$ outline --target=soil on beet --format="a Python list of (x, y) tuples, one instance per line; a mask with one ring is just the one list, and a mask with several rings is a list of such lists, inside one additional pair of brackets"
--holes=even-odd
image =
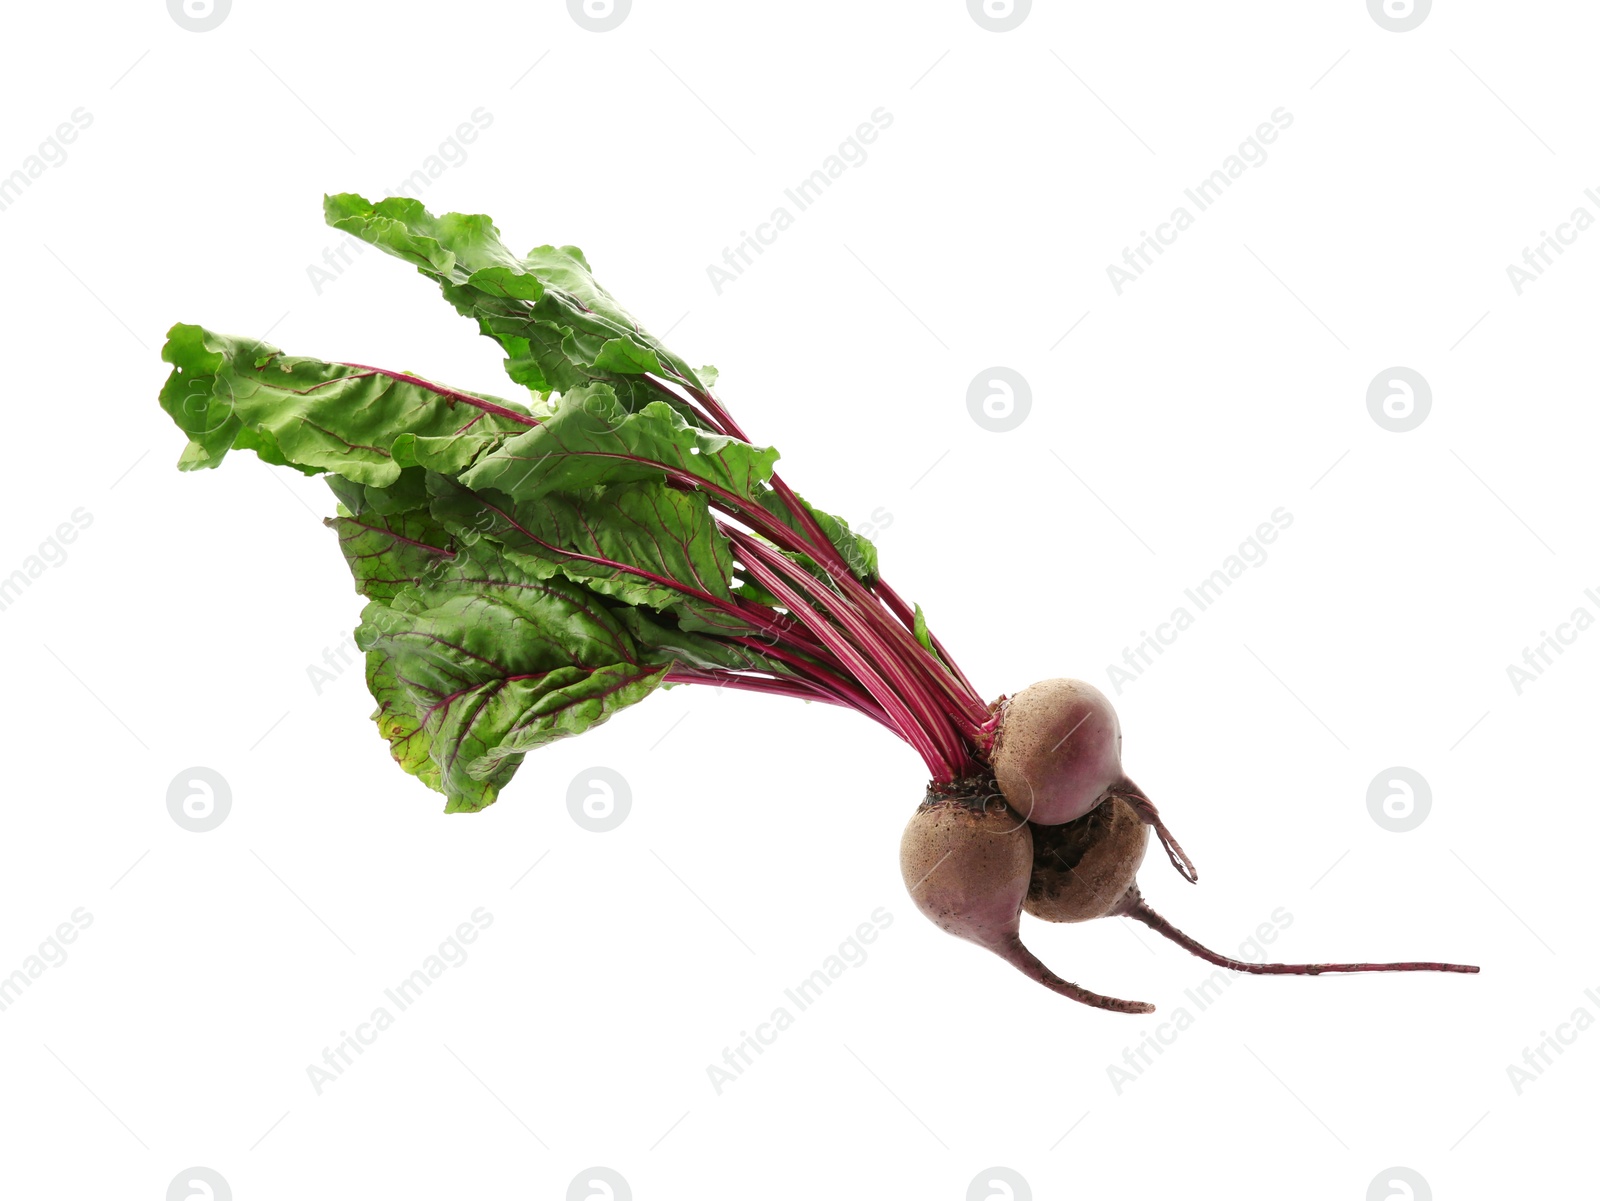
[(1032, 824), (1034, 861), (1025, 907), (1034, 916), (1051, 921), (1082, 921), (1103, 915), (1128, 890), (1142, 860), (1149, 833), (1132, 809), (1117, 797), (1111, 799), (1077, 820), (1057, 825)]
[(943, 783), (931, 780), (926, 787), (925, 796), (919, 808), (943, 802), (960, 801), (977, 810), (983, 810), (1005, 804), (1005, 798), (992, 775), (977, 775)]
[(1078, 868), (1088, 848), (1103, 838), (1112, 818), (1110, 804), (1102, 804), (1084, 816), (1067, 823), (1047, 826), (1033, 823), (1035, 865), (1034, 874), (1036, 879), (1042, 874), (1066, 875)]

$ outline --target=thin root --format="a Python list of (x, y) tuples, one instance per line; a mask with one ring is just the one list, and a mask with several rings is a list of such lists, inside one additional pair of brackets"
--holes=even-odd
[(1144, 794), (1131, 787), (1116, 791), (1112, 794), (1127, 802), (1145, 823), (1153, 827), (1174, 868), (1190, 883), (1197, 883), (1198, 875), (1193, 863), (1162, 821), (1154, 804)]
[(1009, 940), (989, 947), (1003, 958), (1028, 976), (1054, 991), (1091, 1007), (1131, 1014), (1144, 1014), (1154, 1012), (1155, 1006), (1149, 1003), (1105, 996), (1083, 988), (1056, 975), (1022, 944), (1019, 937), (1012, 935)]
[(1316, 975), (1324, 973), (1348, 973), (1398, 971), (1428, 971), (1466, 973), (1479, 973), (1479, 966), (1436, 962), (1286, 964), (1282, 963), (1249, 963), (1232, 959), (1212, 951), (1178, 929), (1145, 903), (1136, 886), (1132, 886), (1115, 913), (1138, 921), (1190, 951), (1197, 956), (1218, 966), (1253, 974), (1285, 974)]

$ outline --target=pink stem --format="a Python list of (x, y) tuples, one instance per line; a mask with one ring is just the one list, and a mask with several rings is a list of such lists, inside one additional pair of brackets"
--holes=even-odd
[[(909, 629), (914, 628), (915, 615), (913, 610), (886, 581), (880, 578), (873, 591), (880, 593), (898, 619)], [(980, 705), (985, 705), (982, 699), (959, 666), (949, 654), (940, 640), (930, 632), (930, 639), (944, 663), (960, 682), (970, 698)]]
[[(844, 627), (864, 654), (871, 656), (872, 666), (890, 680), (897, 697), (916, 710), (916, 721), (938, 747), (944, 764), (962, 775), (970, 762), (968, 747), (910, 672), (909, 668), (886, 647), (845, 597), (828, 589), (802, 568), (749, 536), (733, 532), (732, 536), (748, 569), (753, 566), (752, 557), (760, 557), (767, 568), (783, 572), (813, 597)], [(806, 612), (815, 614), (809, 603), (801, 601)], [(791, 616), (801, 616), (790, 604)]]
[(988, 715), (988, 706), (969, 690), (963, 691), (959, 680), (933, 655), (917, 641), (911, 631), (885, 611), (882, 598), (869, 590), (846, 571), (835, 580), (841, 590), (849, 595), (900, 652), (900, 658), (931, 686), (938, 701), (948, 714), (962, 721), (965, 735), (970, 739)]
[(770, 646), (758, 639), (735, 636), (729, 640), (747, 646), (765, 656), (789, 665), (812, 682), (826, 688), (847, 699), (851, 706), (888, 724), (886, 716), (875, 700), (852, 681), (834, 671), (832, 666), (805, 658), (801, 655), (776, 646)]
[[(769, 591), (783, 601), (792, 614), (807, 624), (879, 703), (901, 736), (917, 750), (937, 780), (948, 782), (957, 776), (895, 689), (887, 684), (854, 646), (800, 595), (764, 563), (747, 556), (746, 568)], [(734, 537), (754, 541), (736, 533)]]
[[(858, 582), (843, 557), (821, 529), (819, 524), (786, 482), (774, 472), (770, 483), (801, 526), (809, 546), (804, 552), (838, 576), (842, 590), (858, 594), (853, 597), (862, 612), (880, 628), (889, 631), (891, 645), (898, 644), (902, 659), (951, 698), (953, 705), (940, 705), (968, 727), (967, 734), (970, 738), (987, 715), (987, 706), (952, 662), (951, 666), (965, 694), (948, 686), (944, 664), (925, 662), (932, 656), (907, 632), (915, 617), (888, 585), (880, 582), (902, 625), (897, 629), (880, 620), (878, 597)], [(745, 442), (751, 440), (715, 397), (680, 380), (683, 387), (711, 414), (713, 428)], [(665, 386), (647, 376), (659, 389), (669, 391)], [(936, 642), (940, 654), (949, 657)]]
[(642, 377), (647, 384), (690, 410), (704, 425), (720, 434), (743, 438), (730, 430), (704, 413), (693, 401), (683, 396), (646, 372)]
[(664, 678), (669, 683), (689, 683), (715, 686), (826, 703), (864, 713), (899, 737), (904, 737), (882, 713), (881, 709), (864, 709), (852, 701), (822, 685), (811, 685), (804, 681), (786, 682), (766, 677), (746, 675), (721, 669), (693, 669), (673, 667)]

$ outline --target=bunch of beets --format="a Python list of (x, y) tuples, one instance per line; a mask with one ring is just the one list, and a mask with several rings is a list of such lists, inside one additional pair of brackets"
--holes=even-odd
[(366, 605), (356, 631), (379, 729), (399, 766), (447, 797), (446, 812), (475, 812), (492, 803), (531, 749), (582, 733), (663, 687), (706, 684), (854, 708), (905, 741), (923, 758), (931, 779), (900, 845), (903, 880), (919, 908), (946, 931), (984, 946), (1048, 988), (1092, 1006), (1134, 1014), (1153, 1007), (1094, 994), (1051, 973), (1019, 940), (1020, 913), (1059, 922), (1130, 916), (1220, 967), (1261, 974), (1479, 969), (1446, 963), (1253, 964), (1218, 956), (1179, 931), (1145, 905), (1135, 881), (1152, 829), (1186, 880), (1197, 874), (1147, 796), (1122, 773), (1120, 724), (1105, 695), (1078, 680), (1049, 679), (991, 703), (976, 691), (914, 606), (881, 579), (876, 548), (842, 519), (804, 501), (774, 470), (778, 452), (750, 441), (715, 393), (716, 370), (688, 365), (640, 326), (595, 279), (580, 249), (545, 245), (516, 255), (486, 215), (430, 214), (416, 200), (327, 196), (327, 222), (410, 263), (504, 352), (507, 375), (525, 391), (517, 401), (446, 386), (409, 371), (285, 354), (263, 342), (175, 324), (162, 354), (172, 366), (160, 403), (188, 438), (180, 469), (214, 468), (233, 450), (327, 481), (338, 503), (330, 525)]

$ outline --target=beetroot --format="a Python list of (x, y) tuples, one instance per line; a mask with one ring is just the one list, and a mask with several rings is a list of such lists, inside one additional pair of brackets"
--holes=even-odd
[(1123, 772), (1121, 764), (1122, 734), (1115, 710), (1102, 692), (1084, 681), (1054, 678), (1034, 684), (1002, 703), (1000, 728), (991, 749), (990, 762), (998, 785), (1013, 808), (1037, 825), (1056, 825), (1080, 818), (1113, 796), (1124, 798), (1143, 821), (1154, 827), (1175, 867), (1192, 882), (1198, 878), (1192, 863), (1165, 827), (1152, 803)]
[(941, 794), (931, 791), (904, 830), (900, 855), (903, 880), (918, 908), (945, 931), (989, 949), (1033, 979), (1066, 996), (1092, 1006), (1129, 1013), (1152, 1013), (1153, 1005), (1103, 996), (1056, 976), (1024, 946), (1019, 937), (1020, 916), (1035, 858), (1029, 826), (990, 789)]
[(1149, 830), (1129, 803), (1115, 796), (1077, 820), (1063, 824), (1033, 827), (1033, 867), (1024, 907), (1033, 917), (1054, 922), (1080, 922), (1103, 916), (1129, 891), (1148, 845)]
[(1056, 977), (1020, 942), (1020, 911), (1047, 921), (1073, 923), (1112, 915), (1135, 919), (1215, 965), (1255, 974), (1403, 971), (1478, 972), (1475, 966), (1428, 961), (1379, 963), (1253, 964), (1221, 956), (1183, 933), (1145, 903), (1135, 881), (1153, 827), (1178, 871), (1194, 882), (1193, 865), (1163, 825), (1153, 804), (1121, 770), (1121, 725), (1105, 694), (1083, 681), (1056, 679), (1038, 683), (997, 705), (998, 726), (988, 748), (993, 777), (974, 776), (950, 785), (935, 785), (907, 827), (902, 843), (902, 873), (918, 907), (945, 930), (983, 945), (1046, 986), (1088, 1004), (1124, 1012), (1149, 1012), (1153, 1006), (1095, 995)]
[(1125, 782), (1120, 761), (1122, 735), (1116, 713), (1103, 693), (1083, 681), (1053, 678), (1032, 685), (1003, 702), (1001, 726), (989, 758), (998, 785), (1014, 808), (1035, 824), (1050, 825), (1069, 822), (1090, 812), (1116, 787)]

